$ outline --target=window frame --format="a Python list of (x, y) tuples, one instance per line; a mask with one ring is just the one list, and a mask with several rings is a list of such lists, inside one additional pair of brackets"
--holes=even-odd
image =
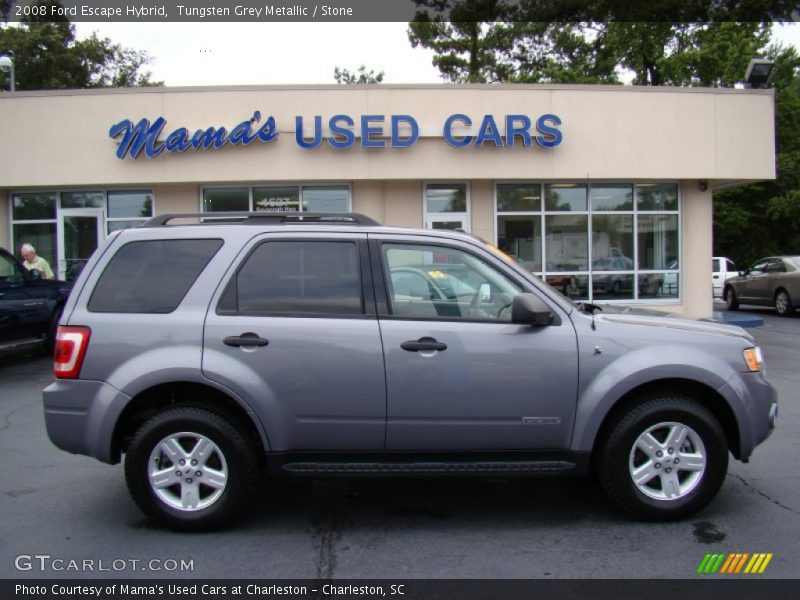
[[(593, 291), (593, 275), (633, 275), (634, 279), (632, 297), (625, 299), (614, 299), (598, 298), (599, 302), (613, 304), (680, 305), (684, 300), (684, 292), (683, 285), (679, 285), (677, 297), (640, 297), (640, 276), (665, 275), (675, 275), (680, 283), (683, 269), (683, 196), (681, 182), (677, 180), (602, 180), (594, 181), (537, 179), (512, 179), (493, 181), (493, 216), (494, 244), (499, 247), (498, 216), (527, 216), (540, 219), (541, 237), (540, 243), (541, 271), (530, 272), (546, 283), (548, 277), (588, 277), (588, 296), (583, 301), (592, 302), (594, 298)], [(547, 271), (547, 241), (546, 216), (583, 215), (587, 217), (588, 269), (584, 271)], [(596, 271), (592, 270), (593, 256), (593, 218), (594, 214), (601, 215), (633, 215), (633, 269), (622, 271)], [(639, 269), (639, 215), (644, 216), (677, 215), (677, 235), (678, 269)], [(541, 205), (539, 211), (498, 211), (498, 185), (540, 185)], [(586, 185), (587, 211), (555, 211), (546, 209), (546, 188), (547, 184), (575, 184)], [(593, 184), (602, 185), (631, 185), (633, 192), (633, 206), (631, 210), (593, 211), (591, 204), (591, 192)], [(667, 184), (676, 186), (678, 204), (676, 210), (642, 210), (638, 208), (639, 186), (649, 184)]]
[[(298, 318), (351, 319), (376, 319), (376, 312), (373, 280), (366, 234), (351, 235), (345, 234), (331, 235), (286, 233), (281, 235), (269, 234), (256, 238), (242, 251), (221, 281), (218, 291), (212, 301), (215, 315), (220, 317), (239, 318)], [(234, 282), (243, 268), (261, 245), (273, 242), (337, 242), (354, 244), (358, 253), (362, 314), (293, 312), (272, 313), (250, 312), (231, 312), (221, 309), (221, 304), (229, 288)]]

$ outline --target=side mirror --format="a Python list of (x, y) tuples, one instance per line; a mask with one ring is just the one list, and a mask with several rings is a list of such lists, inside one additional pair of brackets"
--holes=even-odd
[(521, 293), (514, 297), (512, 304), (512, 309), (511, 322), (515, 324), (523, 324), (539, 326), (549, 325), (554, 321), (555, 315), (545, 303), (535, 295), (531, 293)]
[(30, 278), (32, 281), (36, 281), (42, 279), (42, 275), (39, 269), (31, 269), (29, 272)]

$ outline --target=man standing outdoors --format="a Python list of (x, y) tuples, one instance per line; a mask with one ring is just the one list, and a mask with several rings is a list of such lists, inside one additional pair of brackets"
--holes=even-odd
[(20, 252), (24, 260), (24, 267), (30, 271), (36, 268), (41, 274), (41, 279), (54, 279), (54, 274), (48, 262), (43, 258), (37, 255), (33, 246), (28, 243), (26, 243), (21, 246)]

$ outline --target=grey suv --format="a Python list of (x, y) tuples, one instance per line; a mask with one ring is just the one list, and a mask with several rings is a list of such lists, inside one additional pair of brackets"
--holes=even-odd
[(60, 448), (115, 464), (125, 454), (125, 475), (132, 497), (146, 514), (177, 530), (216, 529), (242, 513), (260, 475), (329, 476), (484, 476), (597, 474), (614, 502), (634, 516), (647, 519), (678, 519), (700, 510), (716, 495), (726, 474), (729, 452), (744, 462), (770, 433), (777, 417), (776, 392), (765, 379), (761, 354), (752, 337), (741, 328), (715, 323), (602, 311), (596, 306), (572, 303), (489, 245), (465, 233), (388, 228), (358, 214), (262, 213), (233, 215), (224, 222), (211, 222), (208, 215), (164, 215), (139, 228), (113, 233), (82, 272), (67, 303), (57, 335), (54, 382), (43, 393), (49, 438)]

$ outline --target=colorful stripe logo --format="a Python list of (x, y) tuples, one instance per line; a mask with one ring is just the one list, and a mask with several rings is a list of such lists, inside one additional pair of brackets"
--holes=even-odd
[(710, 553), (705, 555), (697, 569), (697, 574), (737, 574), (741, 573), (746, 574), (760, 574), (764, 572), (773, 556), (773, 553)]

